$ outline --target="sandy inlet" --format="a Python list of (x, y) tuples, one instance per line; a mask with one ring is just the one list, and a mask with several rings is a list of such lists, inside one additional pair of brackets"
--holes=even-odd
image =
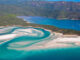
[[(36, 39), (32, 40), (30, 40), (26, 41), (28, 40), (24, 41), (18, 41), (10, 43), (9, 44), (7, 48), (9, 49), (22, 50), (31, 50), (40, 49), (55, 48), (60, 48), (73, 47), (80, 46), (80, 36), (74, 35), (63, 35), (62, 33), (58, 33), (50, 31), (50, 35), (49, 36), (39, 40), (34, 40)], [(2, 44), (9, 41), (14, 40), (14, 38), (24, 36), (28, 37), (26, 36), (34, 37), (35, 38), (36, 37), (41, 38), (46, 34), (42, 31), (37, 29), (31, 28), (24, 28), (26, 29), (22, 28), (20, 29), (16, 29), (12, 32), (8, 34), (0, 35), (0, 44)], [(4, 29), (1, 29), (0, 33), (1, 31), (1, 34), (4, 30), (4, 32), (8, 32), (5, 30), (8, 29), (6, 30), (10, 29), (9, 30), (13, 28), (10, 28), (6, 29), (8, 28)], [(49, 31), (49, 30), (44, 29), (44, 30)], [(21, 47), (24, 46), (26, 47)], [(27, 45), (29, 46), (26, 46)]]

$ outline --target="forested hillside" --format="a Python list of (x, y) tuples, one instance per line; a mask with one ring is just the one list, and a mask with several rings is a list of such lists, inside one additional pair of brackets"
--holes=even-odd
[(13, 0), (15, 1), (8, 0), (4, 1), (6, 0), (0, 0), (0, 16), (10, 14), (22, 15), (29, 16), (39, 16), (52, 18), (61, 19), (69, 19), (76, 20), (80, 20), (80, 2), (65, 2), (61, 1), (55, 2), (39, 1), (33, 1), (19, 0)]
[(0, 26), (9, 26), (13, 25), (11, 26), (16, 25), (21, 25), (23, 26), (28, 25), (26, 24), (28, 23), (23, 20), (16, 17), (16, 15), (7, 15), (5, 16), (0, 16)]

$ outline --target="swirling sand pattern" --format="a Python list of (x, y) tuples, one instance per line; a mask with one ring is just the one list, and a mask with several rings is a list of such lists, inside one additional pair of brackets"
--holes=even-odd
[[(28, 28), (18, 27), (9, 27), (5, 28), (0, 28), (0, 59), (14, 59), (14, 56), (17, 60), (17, 58), (21, 58), (19, 57), (26, 55), (22, 53), (23, 50), (27, 50), (25, 51), (30, 50), (29, 47), (33, 45), (37, 45), (36, 44), (41, 42), (45, 40), (46, 40), (46, 43), (48, 39), (52, 39), (51, 36), (50, 32), (43, 29), (38, 28), (26, 27)], [(18, 56), (16, 55), (19, 54)]]
[(64, 35), (61, 33), (55, 33), (54, 31), (54, 33), (48, 30), (39, 28), (27, 27), (26, 28), (20, 27), (5, 27), (7, 28), (3, 27), (5, 28), (0, 28), (0, 60), (18, 60), (16, 59), (23, 60), (27, 60), (23, 58), (26, 58), (24, 57), (28, 58), (30, 54), (31, 57), (34, 53), (32, 52), (28, 52), (31, 51), (37, 50), (37, 51), (41, 49), (45, 49), (54, 48), (59, 47), (57, 48), (67, 47), (78, 46), (79, 45), (80, 47), (80, 44), (76, 42), (80, 42), (80, 37), (73, 37), (75, 38), (69, 37), (71, 38), (61, 37)]

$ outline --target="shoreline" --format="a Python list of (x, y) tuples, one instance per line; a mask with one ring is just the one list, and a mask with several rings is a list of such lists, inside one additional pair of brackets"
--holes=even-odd
[[(60, 31), (55, 31), (51, 29), (45, 28), (45, 27), (39, 26), (39, 27), (38, 26), (32, 26), (31, 24), (30, 26), (22, 26), (22, 25), (12, 25), (12, 26), (7, 25), (7, 26), (0, 26), (0, 28), (4, 28), (4, 27), (25, 27), (26, 28), (26, 27), (41, 28), (41, 29), (44, 29), (51, 32), (61, 33)], [(72, 34), (70, 33), (70, 34), (68, 33), (66, 34), (66, 33), (62, 33), (63, 35), (70, 35), (71, 36), (71, 35), (74, 35), (74, 36), (80, 36), (80, 34), (77, 34), (77, 33), (72, 33)], [(44, 26), (46, 26), (45, 24)], [(65, 29), (66, 31), (67, 29)], [(72, 30), (73, 32), (74, 30)], [(34, 25), (34, 24), (33, 24)], [(61, 29), (60, 30), (61, 30)]]
[[(16, 50), (35, 50), (35, 49), (47, 49), (47, 48), (67, 48), (67, 47), (76, 47), (76, 46), (80, 46), (80, 36), (77, 35), (65, 35), (63, 33), (59, 33), (59, 32), (53, 32), (54, 31), (48, 30), (48, 29), (44, 29), (44, 28), (42, 28), (43, 29), (50, 32), (52, 34), (50, 36), (52, 36), (51, 40), (49, 40), (48, 41), (44, 39), (43, 41), (33, 44), (32, 46), (29, 47), (26, 47), (26, 48), (9, 48), (9, 49), (16, 49)], [(4, 42), (3, 43), (10, 41), (11, 39), (18, 37), (18, 36), (22, 36), (26, 34), (20, 33), (19, 32), (17, 33), (17, 31), (19, 31), (19, 30), (17, 30), (11, 34), (3, 35), (0, 36), (0, 39), (2, 41), (4, 40)], [(23, 30), (22, 28), (21, 31), (25, 31), (26, 32), (27, 31), (28, 32), (32, 31), (28, 29), (28, 30)], [(21, 42), (17, 44), (22, 44)], [(41, 28), (41, 27), (38, 27), (38, 28)], [(25, 42), (22, 43), (25, 44)], [(55, 34), (53, 35), (53, 33)], [(50, 37), (48, 38), (49, 39)], [(9, 26), (8, 26), (9, 27)], [(11, 27), (11, 26), (10, 27)], [(29, 26), (28, 26), (29, 27)], [(47, 39), (47, 38), (46, 39)], [(1, 43), (0, 44), (1, 44)]]
[[(19, 49), (15, 48), (13, 49), (20, 50), (36, 50), (45, 49), (49, 49), (62, 48), (68, 48), (72, 47), (70, 48), (74, 47), (72, 48), (79, 47), (80, 45), (80, 36), (79, 36), (76, 38), (72, 36), (68, 37), (64, 36), (66, 35), (62, 35), (52, 40), (47, 42), (45, 41), (39, 43), (31, 46), (27, 48), (21, 48)], [(64, 38), (63, 39), (63, 37), (64, 37)]]

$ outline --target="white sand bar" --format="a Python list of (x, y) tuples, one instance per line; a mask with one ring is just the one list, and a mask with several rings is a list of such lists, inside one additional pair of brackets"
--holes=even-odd
[[(26, 50), (39, 49), (52, 48), (60, 48), (65, 47), (63, 48), (68, 47), (80, 46), (80, 36), (74, 35), (67, 35), (67, 36), (62, 34), (62, 33), (51, 32), (51, 35), (45, 38), (44, 38), (38, 42), (34, 43), (33, 44), (34, 41), (24, 41), (26, 42), (22, 41), (19, 41), (10, 43), (8, 47), (8, 49), (12, 49), (21, 50)], [(33, 28), (30, 28), (26, 29), (17, 29), (11, 33), (9, 34), (0, 35), (0, 41), (5, 41), (3, 43), (10, 41), (11, 40), (14, 38), (22, 36), (28, 36), (35, 37), (39, 37), (39, 38), (44, 36), (44, 32), (41, 31)], [(5, 32), (6, 29), (4, 30), (4, 29), (0, 31)], [(25, 45), (30, 44), (32, 45), (27, 46)], [(21, 47), (21, 46), (25, 46), (26, 47)], [(2, 43), (3, 42), (0, 42), (1, 45)], [(38, 40), (34, 40), (36, 41)]]
[[(77, 36), (77, 37), (73, 37), (73, 35), (72, 36), (71, 35), (68, 37), (65, 36), (66, 36), (60, 33), (55, 33), (56, 36), (59, 36), (59, 37), (56, 38), (55, 39), (49, 41), (49, 40), (46, 42), (46, 40), (34, 44), (28, 47), (19, 47), (19, 48), (16, 48), (14, 45), (13, 47), (11, 45), (13, 45), (13, 44), (10, 44), (10, 46), (8, 47), (8, 49), (16, 49), (16, 50), (36, 50), (36, 49), (47, 49), (47, 48), (66, 48), (66, 47), (74, 47), (74, 46), (80, 46), (80, 36)], [(18, 45), (21, 45), (21, 44), (19, 44), (19, 42), (18, 43), (15, 43), (17, 45), (18, 44)], [(25, 45), (25, 42), (22, 43)], [(60, 37), (59, 34), (60, 34)], [(72, 43), (74, 43), (72, 44)], [(58, 34), (58, 35), (57, 35)], [(20, 42), (21, 43), (21, 42)], [(27, 43), (27, 42), (26, 43)], [(74, 44), (74, 45), (73, 44)]]
[(6, 39), (11, 39), (17, 36), (15, 35), (17, 34), (8, 34), (6, 35), (0, 35), (0, 40), (6, 40), (4, 39), (8, 40)]

